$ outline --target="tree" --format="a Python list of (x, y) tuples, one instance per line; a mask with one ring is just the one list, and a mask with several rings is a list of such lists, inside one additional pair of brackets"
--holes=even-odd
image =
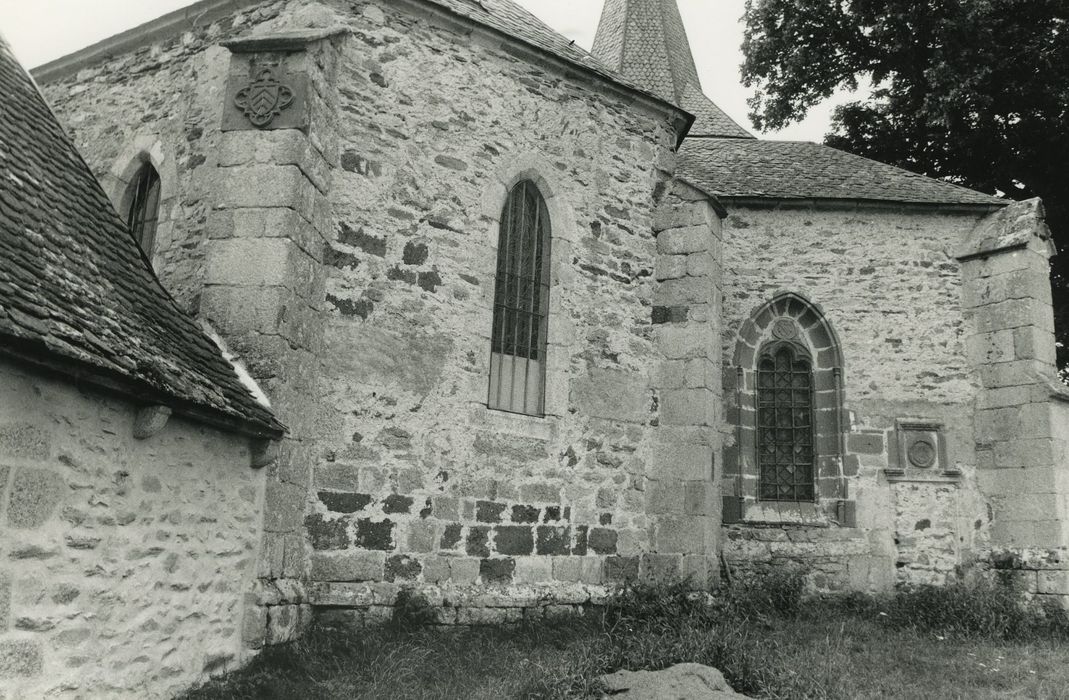
[(866, 86), (867, 98), (837, 108), (826, 144), (900, 167), (1014, 199), (1043, 197), (1055, 242), (1066, 251), (1053, 259), (1052, 274), (1060, 368), (1069, 362), (1069, 144), (1069, 4), (1064, 0), (747, 0), (743, 83), (758, 90), (750, 102), (752, 120), (759, 129), (776, 129), (805, 116), (808, 109), (840, 90)]

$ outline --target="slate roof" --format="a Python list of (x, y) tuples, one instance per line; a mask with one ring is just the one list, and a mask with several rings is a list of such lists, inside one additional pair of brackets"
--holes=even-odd
[(0, 38), (0, 320), (0, 350), (126, 393), (139, 401), (168, 405), (178, 413), (216, 420), (235, 430), (264, 437), (280, 435), (284, 430), (268, 409), (256, 402), (219, 349), (163, 289), (128, 230), (30, 78)]
[(920, 204), (1005, 206), (1008, 201), (819, 144), (808, 142), (744, 139), (704, 138), (685, 141), (680, 150), (678, 172), (681, 177), (712, 194), (725, 198), (814, 199), (842, 199)]
[(592, 51), (593, 55), (611, 69), (646, 90), (682, 107), (697, 117), (690, 131), (690, 137), (728, 137), (752, 139), (752, 135), (728, 116), (703, 93), (684, 24), (675, 0), (606, 0)]
[(548, 52), (568, 62), (581, 66), (630, 89), (648, 94), (674, 106), (686, 108), (671, 94), (665, 94), (649, 88), (644, 82), (633, 79), (615, 67), (596, 57), (550, 27), (535, 15), (513, 0), (424, 0), (504, 33)]

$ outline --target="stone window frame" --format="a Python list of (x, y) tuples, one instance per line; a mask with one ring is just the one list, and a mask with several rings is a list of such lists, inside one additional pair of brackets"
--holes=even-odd
[[(477, 352), (479, 379), (471, 388), (470, 403), (476, 407), (477, 418), (481, 423), (499, 430), (546, 439), (550, 436), (559, 420), (568, 414), (571, 341), (577, 335), (574, 324), (561, 309), (572, 275), (572, 253), (578, 237), (577, 219), (573, 208), (565, 193), (569, 191), (569, 185), (550, 161), (537, 152), (527, 152), (511, 158), (506, 157), (506, 164), (493, 174), (484, 191), (480, 208), (481, 220), (485, 225), (484, 253), (474, 265), (473, 272), (479, 280), (482, 294), (476, 319), (479, 348)], [(491, 343), (497, 258), (501, 217), (508, 195), (516, 185), (525, 180), (533, 182), (544, 200), (550, 217), (550, 283), (543, 414), (539, 416), (505, 412), (487, 407), (490, 381), (490, 353), (485, 351)]]
[(145, 254), (153, 269), (157, 269), (161, 253), (169, 248), (172, 242), (176, 216), (178, 177), (176, 163), (172, 150), (166, 141), (159, 134), (140, 134), (132, 138), (124, 147), (106, 174), (101, 177), (101, 182), (115, 210), (125, 223), (134, 194), (133, 186), (143, 167), (147, 164), (154, 168), (160, 180), (160, 191), (158, 205), (158, 213), (153, 250)]
[[(797, 292), (781, 291), (755, 309), (739, 330), (729, 371), (733, 376), (728, 408), (729, 422), (734, 431), (734, 448), (725, 451), (725, 522), (791, 522), (821, 524), (842, 520), (848, 496), (843, 467), (846, 435), (843, 382), (845, 366), (840, 340), (820, 307)], [(757, 462), (756, 403), (757, 365), (764, 349), (773, 343), (789, 342), (801, 348), (812, 360), (814, 439), (815, 497), (813, 501), (794, 502), (761, 500), (759, 496), (759, 475)], [(780, 320), (793, 322), (795, 337), (785, 337), (789, 332), (774, 334)]]

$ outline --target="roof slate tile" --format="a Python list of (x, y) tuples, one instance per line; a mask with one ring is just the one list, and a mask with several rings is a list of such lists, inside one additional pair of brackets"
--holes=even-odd
[(592, 51), (595, 57), (628, 80), (695, 115), (696, 120), (690, 131), (691, 136), (735, 137), (750, 139), (754, 137), (732, 119), (703, 93), (684, 24), (675, 0), (606, 0)]
[(681, 177), (719, 197), (732, 198), (807, 199), (841, 199), (923, 204), (1005, 206), (1009, 201), (819, 144), (808, 142), (744, 139), (701, 138), (686, 140), (680, 150), (678, 172)]

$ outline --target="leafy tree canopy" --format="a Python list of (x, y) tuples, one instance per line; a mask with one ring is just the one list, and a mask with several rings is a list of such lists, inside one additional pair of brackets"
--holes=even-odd
[[(775, 130), (804, 117), (808, 109), (840, 90), (867, 89), (867, 98), (837, 108), (826, 144), (901, 167), (1015, 199), (1043, 197), (1056, 243), (1067, 251), (1053, 260), (1056, 326), (1062, 346), (1069, 346), (1069, 230), (1069, 2), (1063, 0), (747, 0), (743, 83), (758, 90), (750, 101), (751, 117), (758, 128)], [(1065, 366), (1069, 351), (1063, 348), (1059, 364)]]

